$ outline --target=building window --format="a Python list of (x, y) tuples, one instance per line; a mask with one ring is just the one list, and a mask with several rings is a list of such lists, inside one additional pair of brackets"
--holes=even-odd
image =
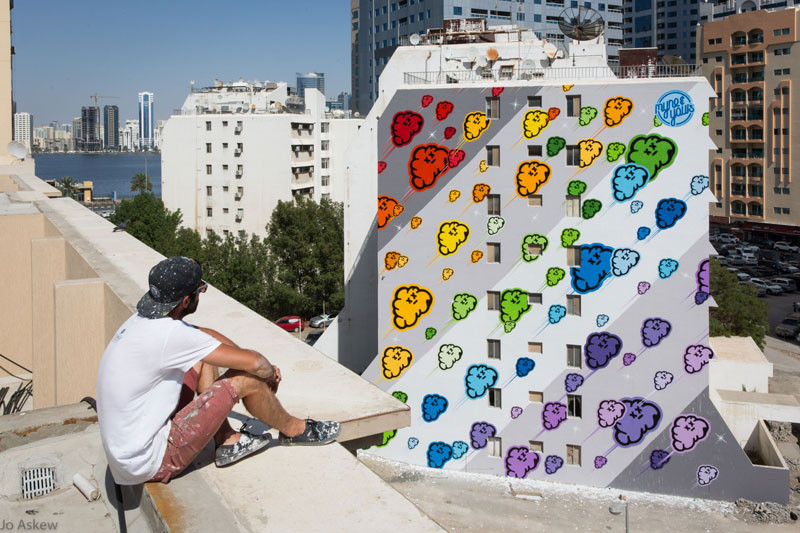
[(206, 143), (206, 153), (211, 153), (212, 151), (212, 143)]
[(581, 108), (581, 95), (567, 95), (567, 117), (579, 117)]
[(211, 131), (212, 127), (212, 125), (211, 121), (206, 121), (205, 123), (206, 127), (206, 131)]
[(487, 215), (501, 215), (501, 198), (499, 194), (489, 194), (487, 197)]
[(212, 165), (208, 164), (210, 165), (206, 165), (206, 173), (207, 175), (211, 175), (212, 173)]
[(500, 437), (488, 437), (488, 442), (487, 446), (488, 450), (488, 455), (492, 457), (502, 457), (502, 441)]
[(529, 353), (533, 353), (542, 354), (543, 352), (543, 344), (540, 342), (528, 342), (528, 351)]
[(540, 293), (530, 293), (529, 291), (528, 296), (528, 303), (532, 305), (537, 305), (535, 304), (541, 305), (543, 300), (542, 299), (542, 294)]
[(581, 267), (581, 248), (578, 246), (570, 246), (566, 248), (567, 254), (567, 265), (570, 266)]
[(501, 344), (500, 340), (496, 339), (487, 339), (487, 357), (490, 359), (501, 359)]
[(529, 96), (528, 95), (527, 100), (528, 107), (541, 107), (542, 105), (542, 97), (540, 96)]
[(321, 178), (321, 185), (324, 186), (329, 186), (330, 184), (330, 176), (324, 175)]
[(329, 168), (330, 164), (329, 163), (329, 158), (322, 158), (321, 161), (321, 168), (325, 169)]
[(569, 217), (581, 217), (581, 201), (580, 196), (568, 195), (566, 198), (566, 215)]
[(491, 119), (500, 119), (500, 97), (486, 97), (485, 101), (486, 105), (485, 109), (486, 113), (486, 118)]
[(500, 310), (500, 291), (487, 291), (487, 309), (491, 311), (495, 311)]
[(567, 365), (569, 367), (578, 368), (582, 368), (582, 347), (579, 345), (566, 345)]
[(790, 208), (782, 208), (782, 214), (786, 214), (786, 215), (790, 214)]
[(500, 243), (487, 243), (487, 262), (492, 263), (501, 263), (501, 252)]
[(540, 145), (528, 145), (528, 156), (531, 157), (541, 157), (542, 155), (542, 146)]
[(330, 124), (327, 122), (322, 122), (321, 125), (320, 129), (321, 133), (328, 133)]
[(531, 206), (542, 206), (543, 202), (543, 198), (541, 194), (530, 194), (532, 195), (528, 195), (528, 205)]
[(535, 441), (531, 440), (533, 441), (529, 441), (529, 447), (531, 451), (543, 454), (543, 442), (541, 441)]
[(213, 209), (211, 207), (207, 207), (207, 217), (212, 217), (213, 213)]
[(228, 192), (229, 188), (226, 184), (225, 186), (222, 187), (223, 191), (224, 192)]
[(222, 121), (222, 125), (223, 127), (227, 127), (228, 125), (228, 121)]
[(581, 299), (580, 295), (567, 295), (567, 314), (574, 316), (581, 316)]
[(582, 401), (580, 395), (567, 395), (567, 413), (568, 417), (581, 418), (582, 416)]
[(206, 186), (206, 193), (208, 197), (212, 196), (212, 186)]
[(488, 166), (500, 166), (500, 146), (495, 145), (491, 146), (486, 146), (486, 160)]
[(528, 254), (531, 256), (540, 256), (542, 253), (543, 249), (541, 245), (535, 244), (529, 244), (528, 247)]
[(566, 148), (566, 166), (580, 166), (580, 149), (578, 145), (568, 145)]
[(227, 208), (223, 208), (223, 214), (227, 214), (229, 213), (229, 209)]
[(330, 141), (326, 140), (322, 140), (321, 143), (321, 150), (324, 151), (328, 151), (329, 149), (329, 145)]
[(489, 399), (489, 406), (492, 407), (502, 408), (502, 389), (498, 388), (490, 388), (488, 397)]
[(578, 445), (573, 445), (567, 444), (566, 449), (567, 453), (566, 454), (567, 464), (570, 465), (581, 466), (581, 447)]
[(534, 403), (543, 403), (543, 392), (541, 391), (529, 391), (529, 402)]

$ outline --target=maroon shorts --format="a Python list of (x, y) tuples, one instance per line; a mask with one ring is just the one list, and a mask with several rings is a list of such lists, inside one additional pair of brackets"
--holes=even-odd
[(212, 438), (224, 422), (239, 398), (231, 383), (226, 379), (221, 379), (214, 382), (212, 386), (195, 399), (199, 374), (192, 368), (185, 374), (184, 382), (176, 411), (172, 418), (167, 447), (159, 470), (151, 480), (165, 483), (188, 467), (195, 458)]

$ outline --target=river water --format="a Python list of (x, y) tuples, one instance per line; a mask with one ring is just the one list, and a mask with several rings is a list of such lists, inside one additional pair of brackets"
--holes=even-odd
[(119, 154), (35, 154), (36, 175), (41, 179), (59, 179), (68, 176), (79, 182), (87, 180), (94, 182), (94, 196), (112, 196), (115, 191), (118, 199), (135, 195), (130, 190), (132, 176), (138, 173), (146, 173), (150, 176), (153, 187), (152, 192), (160, 198), (161, 188), (161, 168), (160, 153), (121, 153)]

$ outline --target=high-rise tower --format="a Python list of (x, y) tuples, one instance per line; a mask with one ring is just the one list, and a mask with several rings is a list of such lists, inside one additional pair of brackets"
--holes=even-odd
[(117, 105), (106, 105), (104, 108), (104, 118), (103, 122), (104, 126), (104, 144), (106, 149), (115, 150), (119, 150), (120, 146), (119, 137), (119, 110)]
[(140, 92), (138, 96), (139, 98), (139, 145), (143, 150), (152, 148), (154, 143), (154, 116), (153, 112), (154, 96), (152, 92)]

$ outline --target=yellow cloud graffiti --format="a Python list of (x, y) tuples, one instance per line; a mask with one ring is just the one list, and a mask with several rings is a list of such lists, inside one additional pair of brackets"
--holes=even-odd
[(609, 98), (606, 102), (603, 110), (604, 118), (604, 122), (607, 127), (614, 127), (620, 124), (626, 116), (630, 114), (633, 108), (633, 102), (629, 98), (618, 96), (620, 97)]
[(385, 254), (384, 262), (386, 270), (391, 270), (395, 268), (399, 259), (401, 255), (399, 252), (394, 251), (390, 251)]
[(454, 274), (454, 270), (451, 268), (444, 268), (442, 272), (442, 279), (445, 281), (449, 280), (452, 276)]
[(420, 226), (422, 222), (422, 218), (418, 216), (414, 216), (411, 220), (411, 229), (416, 229)]
[(445, 257), (456, 253), (460, 246), (468, 240), (470, 231), (468, 226), (458, 221), (446, 221), (441, 224), (437, 236), (438, 252)]
[(448, 201), (451, 203), (457, 201), (460, 196), (460, 191), (456, 190), (451, 190), (449, 193), (448, 197)]
[(398, 268), (402, 268), (408, 263), (409, 259), (406, 255), (401, 255), (398, 259)]
[(382, 371), (384, 378), (391, 380), (399, 377), (405, 369), (409, 367), (413, 359), (413, 353), (408, 349), (402, 346), (390, 346), (385, 348), (381, 359)]
[(420, 318), (427, 314), (432, 309), (434, 302), (434, 294), (426, 288), (414, 284), (398, 286), (395, 290), (391, 304), (392, 319), (394, 327), (401, 331), (413, 328), (418, 324)]
[(486, 161), (487, 160), (481, 160), (479, 163), (479, 172), (482, 173), (486, 172), (486, 171), (488, 168)]
[(485, 113), (480, 111), (475, 111), (466, 115), (463, 125), (463, 130), (464, 138), (468, 141), (473, 141), (479, 138), (484, 131), (489, 127), (491, 120), (487, 118)]
[(525, 115), (522, 122), (523, 136), (527, 139), (535, 138), (549, 125), (549, 118), (548, 113), (540, 109), (529, 110)]
[(578, 142), (580, 154), (580, 168), (585, 168), (591, 165), (600, 155), (603, 149), (603, 144), (599, 141), (592, 139), (584, 139)]
[(563, 92), (567, 92), (573, 88), (574, 86), (574, 84), (571, 84), (567, 85), (562, 85), (562, 90)]
[(536, 194), (539, 190), (549, 179), (551, 172), (550, 166), (545, 163), (537, 161), (524, 161), (519, 164), (515, 178), (517, 190), (517, 194), (522, 197), (526, 197), (533, 194)]
[(473, 263), (477, 263), (483, 256), (483, 252), (479, 250), (474, 250), (471, 254), (471, 262)]

